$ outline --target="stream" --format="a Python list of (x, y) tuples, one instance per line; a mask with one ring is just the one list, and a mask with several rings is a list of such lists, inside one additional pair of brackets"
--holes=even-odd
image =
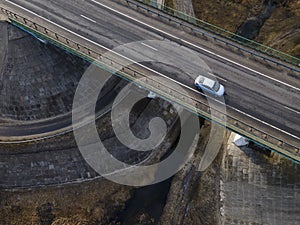
[(119, 217), (121, 225), (146, 224), (157, 224), (162, 214), (167, 198), (171, 184), (172, 178), (169, 178), (168, 180), (152, 185), (147, 186), (135, 189), (132, 198), (127, 202), (125, 210), (120, 213)]
[(264, 0), (263, 6), (263, 10), (262, 11), (259, 15), (248, 18), (245, 22), (241, 24), (237, 31), (237, 34), (251, 40), (255, 38), (258, 34), (261, 28), (264, 24), (265, 22), (271, 15), (272, 10), (277, 7), (277, 2), (273, 0)]

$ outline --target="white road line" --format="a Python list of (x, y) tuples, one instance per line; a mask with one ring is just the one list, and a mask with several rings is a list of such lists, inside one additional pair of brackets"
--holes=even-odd
[(253, 116), (241, 111), (238, 109), (234, 108), (230, 106), (226, 106), (233, 109), (238, 112), (247, 116), (264, 124), (271, 127), (272, 128), (280, 131), (290, 136), (295, 138), (296, 139), (300, 140), (300, 137), (297, 136), (289, 133), (289, 132), (282, 130), (277, 127), (275, 127), (275, 126), (268, 123), (264, 121), (260, 120)]
[[(74, 35), (83, 39), (108, 51), (110, 51), (117, 55), (118, 55), (138, 65), (161, 76), (174, 82), (194, 92), (199, 93), (199, 92), (192, 88), (162, 74), (152, 69), (147, 67), (128, 58), (103, 46), (91, 40), (72, 31), (41, 16), (36, 13), (29, 10), (15, 3), (8, 0), (5, 0), (8, 2), (38, 17), (56, 26), (69, 32)], [(256, 118), (248, 114), (230, 106), (226, 106), (228, 105), (225, 106), (233, 109), (242, 114), (254, 119), (255, 120), (260, 122), (273, 128), (291, 136), (295, 138), (300, 140), (300, 138), (283, 130)], [(93, 1), (95, 0), (90, 0)]]
[(300, 112), (286, 106), (283, 107), (289, 110), (298, 114), (300, 114)]
[(294, 89), (298, 91), (300, 91), (300, 88), (296, 87), (284, 82), (271, 77), (255, 70), (243, 65), (231, 60), (224, 57), (208, 50), (194, 44), (182, 39), (180, 39), (177, 37), (173, 35), (161, 30), (154, 27), (148, 24), (131, 17), (114, 9), (107, 6), (95, 0), (89, 0), (99, 5), (121, 15), (139, 23), (143, 25), (167, 35), (169, 35), (168, 36), (181, 41), (192, 46), (208, 53), (215, 56), (219, 57), (219, 58), (224, 60), (241, 67), (255, 73), (274, 81), (275, 81), (282, 84)]
[(224, 81), (225, 82), (227, 82), (227, 80), (218, 76), (217, 76), (214, 74), (209, 72), (208, 74), (210, 74), (212, 76)]
[(79, 15), (84, 18), (85, 18), (85, 19), (90, 21), (94, 23), (98, 23), (96, 21), (86, 16), (82, 15)]
[(183, 84), (165, 75), (158, 72), (139, 63), (119, 53), (114, 51), (91, 40), (64, 27), (48, 19), (41, 16), (34, 12), (19, 5), (15, 3), (10, 1), (11, 0), (5, 0), (8, 2), (30, 13), (52, 24), (76, 36), (93, 44), (97, 46), (113, 53), (127, 60), (132, 62), (132, 63), (140, 66), (141, 67), (146, 69), (163, 77), (186, 88), (194, 92), (199, 94), (200, 92), (189, 86)]
[(225, 82), (227, 82), (227, 80), (223, 78), (216, 76), (217, 78), (224, 81)]
[(141, 44), (153, 50), (157, 51), (159, 50), (155, 48), (142, 42)]

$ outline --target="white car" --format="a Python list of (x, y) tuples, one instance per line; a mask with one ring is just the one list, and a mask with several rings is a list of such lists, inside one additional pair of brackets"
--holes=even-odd
[(224, 95), (225, 91), (225, 90), (224, 86), (219, 83), (219, 82), (203, 76), (199, 75), (195, 80), (195, 82), (194, 83), (197, 88), (205, 92), (207, 92), (215, 96), (216, 96), (220, 97)]

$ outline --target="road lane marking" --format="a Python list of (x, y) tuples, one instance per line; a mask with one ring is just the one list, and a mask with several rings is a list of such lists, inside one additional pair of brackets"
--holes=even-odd
[(300, 112), (289, 107), (285, 106), (283, 107), (289, 110), (298, 114), (300, 114)]
[(96, 21), (86, 16), (82, 15), (79, 15), (84, 18), (85, 18), (85, 19), (90, 21), (94, 23), (98, 23)]
[(208, 74), (214, 77), (224, 81), (225, 82), (227, 82), (227, 80), (212, 73), (208, 72)]
[(141, 44), (153, 50), (157, 51), (159, 50), (155, 48), (142, 42)]
[(221, 80), (225, 82), (227, 82), (227, 80), (223, 78), (216, 76), (214, 76)]
[(300, 91), (300, 88), (294, 86), (279, 80), (271, 77), (267, 75), (262, 73), (243, 65), (217, 54), (206, 49), (189, 42), (185, 40), (179, 38), (171, 34), (154, 27), (148, 24), (131, 17), (123, 13), (118, 11), (99, 2), (95, 0), (89, 0), (105, 8), (109, 9), (109, 10), (119, 14), (132, 20), (157, 31), (175, 39), (176, 39), (201, 50), (206, 52), (219, 58), (224, 60), (241, 67), (255, 73), (274, 81), (275, 81), (289, 87), (294, 89), (298, 91)]
[(97, 46), (113, 53), (127, 60), (132, 62), (134, 64), (138, 65), (143, 68), (148, 70), (161, 76), (184, 87), (196, 93), (201, 94), (203, 94), (191, 87), (181, 83), (180, 82), (169, 77), (156, 71), (141, 64), (129, 58), (102, 45), (79, 34), (75, 33), (75, 32), (56, 23), (34, 12), (15, 3), (10, 1), (11, 0), (5, 0), (8, 2), (30, 13), (52, 24), (76, 36), (93, 44)]
[(300, 137), (297, 136), (292, 134), (277, 127), (268, 123), (257, 118), (242, 111), (233, 107), (229, 106), (226, 106), (231, 108), (238, 112), (247, 116), (264, 124), (265, 125), (270, 126), (272, 128), (280, 131), (298, 140), (300, 140)]
[[(147, 67), (131, 59), (103, 46), (87, 38), (68, 29), (48, 19), (43, 17), (38, 14), (15, 3), (10, 1), (11, 0), (7, 0), (5, 1), (20, 8), (44, 20), (64, 30), (69, 32), (74, 35), (83, 39), (93, 44), (113, 53), (126, 59), (146, 69), (159, 75), (188, 89), (196, 93), (201, 94), (203, 94), (201, 92), (197, 91), (193, 88), (192, 88), (173, 79), (150, 68)], [(273, 128), (297, 139), (300, 140), (300, 138), (281, 129), (265, 122), (248, 114), (237, 109), (231, 106), (226, 105), (226, 107), (230, 108), (257, 121), (269, 126)], [(225, 104), (224, 103), (217, 100), (216, 101), (223, 104)], [(95, 0), (90, 0), (93, 1)]]

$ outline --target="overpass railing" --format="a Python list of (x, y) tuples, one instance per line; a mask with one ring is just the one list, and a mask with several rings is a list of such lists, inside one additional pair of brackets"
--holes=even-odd
[[(117, 75), (128, 80), (138, 83), (147, 89), (151, 90), (168, 99), (179, 104), (189, 110), (194, 112), (203, 117), (224, 126), (226, 125), (227, 128), (263, 145), (285, 156), (298, 162), (300, 162), (300, 148), (268, 133), (250, 124), (250, 122), (245, 122), (246, 120), (251, 121), (250, 117), (243, 116), (244, 121), (233, 116), (224, 113), (218, 110), (217, 105), (215, 109), (205, 101), (190, 96), (182, 93), (171, 87), (171, 85), (167, 85), (160, 83), (148, 74), (154, 73), (150, 71), (146, 74), (131, 66), (126, 66), (112, 58), (108, 58), (105, 54), (106, 50), (101, 51), (98, 52), (64, 35), (62, 35), (53, 30), (39, 24), (18, 14), (4, 8), (0, 7), (0, 12), (7, 16), (12, 24), (26, 31), (34, 34), (80, 57), (89, 61), (110, 72), (115, 71), (115, 68), (122, 68)], [(145, 78), (145, 81), (135, 81), (139, 78)], [(211, 115), (211, 110), (214, 110), (216, 116)], [(261, 123), (260, 126), (264, 127), (265, 125)], [(86, 40), (80, 40), (84, 42)]]
[[(240, 45), (247, 47), (256, 51), (278, 59), (296, 66), (300, 67), (300, 59), (285, 53), (277, 50), (241, 36), (209, 23), (164, 5), (162, 5), (153, 0), (116, 0), (120, 2), (125, 2), (129, 5), (134, 6), (145, 11), (154, 15), (158, 15), (162, 17), (166, 16), (146, 7), (145, 5), (152, 7), (169, 15), (166, 19), (175, 23), (179, 23), (180, 26), (184, 26), (189, 28), (195, 32), (205, 36), (210, 37), (217, 41), (222, 42), (226, 44), (248, 53), (262, 59), (289, 69), (293, 71), (300, 72), (300, 70), (274, 60), (265, 56), (241, 47)], [(195, 29), (192, 25), (201, 28), (213, 34), (211, 34), (204, 32), (199, 29)], [(183, 24), (179, 22), (175, 19), (179, 19), (187, 22), (187, 24)], [(241, 45), (233, 44), (237, 43)], [(140, 4), (140, 2), (144, 4)]]

